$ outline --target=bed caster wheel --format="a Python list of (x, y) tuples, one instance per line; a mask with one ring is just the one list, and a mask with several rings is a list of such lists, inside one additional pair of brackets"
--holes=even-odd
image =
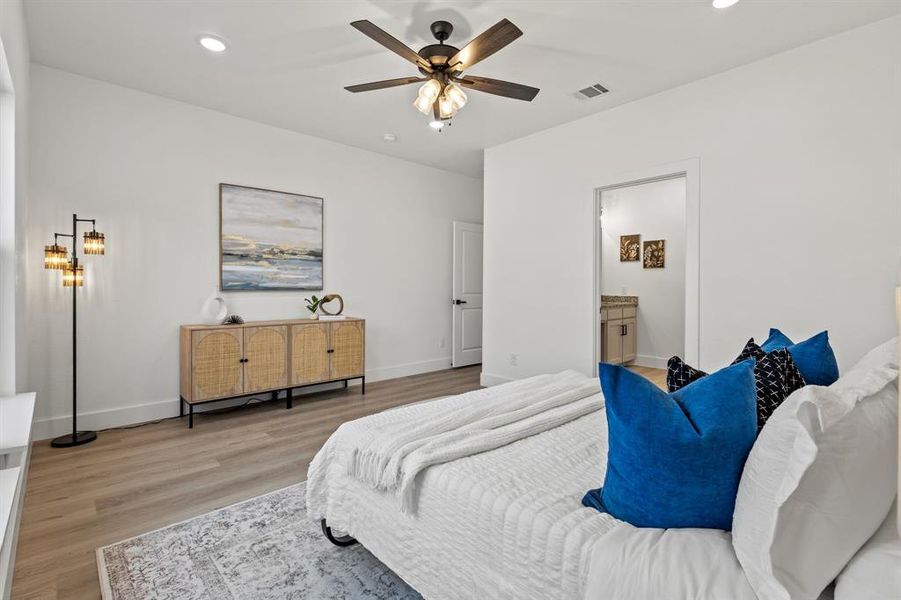
[(321, 522), (322, 531), (326, 538), (333, 544), (340, 547), (347, 547), (358, 543), (356, 539), (350, 536), (334, 536), (331, 529), (327, 524), (326, 519), (322, 519)]

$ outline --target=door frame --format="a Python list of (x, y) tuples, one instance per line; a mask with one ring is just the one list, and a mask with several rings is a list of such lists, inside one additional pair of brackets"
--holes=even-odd
[(593, 342), (595, 371), (600, 360), (601, 350), (599, 339), (601, 299), (601, 195), (606, 191), (676, 178), (684, 177), (686, 182), (686, 238), (685, 287), (685, 336), (684, 361), (700, 366), (700, 305), (700, 158), (691, 158), (601, 178), (594, 190), (592, 227), (594, 244), (593, 273), (594, 287), (593, 318)]

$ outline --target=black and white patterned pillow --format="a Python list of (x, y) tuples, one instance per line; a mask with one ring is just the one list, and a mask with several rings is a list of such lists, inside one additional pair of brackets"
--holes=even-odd
[(668, 391), (671, 393), (707, 375), (706, 372), (696, 369), (690, 366), (677, 356), (672, 356), (667, 363), (667, 374), (666, 379)]
[[(732, 363), (733, 365), (748, 359), (756, 360), (754, 371), (757, 400), (757, 423), (759, 432), (769, 417), (782, 402), (793, 392), (807, 384), (786, 348), (767, 353), (750, 338), (739, 355)], [(667, 387), (671, 393), (698, 379), (704, 377), (706, 373), (688, 365), (678, 357), (669, 358), (667, 368)]]
[(732, 364), (740, 362), (749, 358), (754, 358), (756, 362), (754, 371), (757, 397), (758, 433), (768, 418), (783, 401), (794, 391), (805, 385), (804, 379), (794, 362), (789, 352), (785, 348), (766, 353), (752, 338), (748, 341), (740, 354)]
[(782, 402), (786, 398), (783, 371), (785, 361), (773, 353), (767, 354), (756, 362), (754, 370), (757, 398), (757, 423), (759, 432), (769, 417)]
[(731, 364), (733, 365), (748, 359), (751, 358), (759, 360), (767, 354), (760, 346), (756, 344), (753, 338), (750, 338), (736, 359)]
[(786, 397), (807, 384), (803, 376), (788, 350), (785, 348), (773, 351), (772, 354), (778, 353), (783, 357), (784, 363), (783, 372), (785, 376), (784, 384)]

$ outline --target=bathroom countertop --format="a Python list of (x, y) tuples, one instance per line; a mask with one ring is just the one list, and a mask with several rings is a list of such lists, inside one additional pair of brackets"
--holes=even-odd
[(610, 308), (618, 308), (636, 306), (638, 305), (638, 296), (622, 296), (602, 295), (601, 300), (601, 309)]

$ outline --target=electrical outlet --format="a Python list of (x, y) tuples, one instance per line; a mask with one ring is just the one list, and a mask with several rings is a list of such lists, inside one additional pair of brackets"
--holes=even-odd
[(518, 364), (518, 354), (514, 353), (510, 353), (509, 358), (509, 362), (511, 366), (517, 366)]

